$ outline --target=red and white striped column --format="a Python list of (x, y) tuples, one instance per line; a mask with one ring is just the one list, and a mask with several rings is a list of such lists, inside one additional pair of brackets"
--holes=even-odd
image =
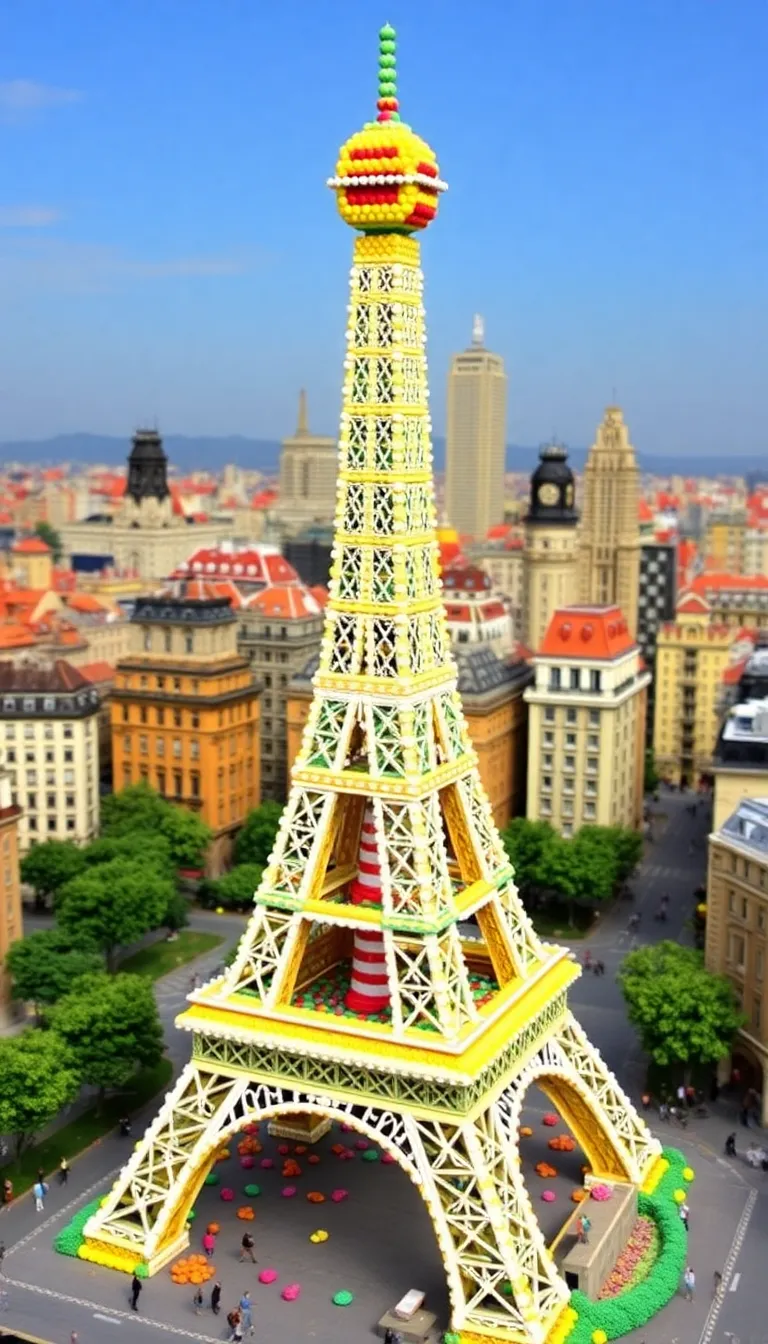
[[(358, 929), (354, 935), (351, 985), (345, 997), (345, 1007), (357, 1013), (368, 1015), (382, 1011), (389, 1005), (390, 994), (383, 935), (378, 929)], [(351, 885), (350, 896), (353, 904), (367, 903), (381, 907), (381, 882), (374, 816), (372, 808), (369, 803), (365, 811), (362, 829), (358, 862), (358, 875)]]

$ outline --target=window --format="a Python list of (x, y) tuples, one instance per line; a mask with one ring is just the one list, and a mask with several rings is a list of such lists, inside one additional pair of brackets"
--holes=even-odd
[(49, 832), (55, 832), (57, 824), (55, 816), (49, 816), (47, 819), (47, 828)]
[(172, 651), (172, 632), (169, 628), (164, 631), (164, 651), (168, 653)]
[(600, 670), (590, 670), (590, 692), (600, 692), (601, 688), (601, 674)]
[(174, 691), (179, 692), (181, 689), (181, 679), (178, 677), (173, 677), (173, 687)]
[(194, 653), (194, 636), (193, 632), (185, 632), (184, 641), (185, 649), (185, 653), (190, 654)]
[(552, 779), (550, 775), (544, 775), (542, 778), (542, 789), (547, 790), (551, 790), (552, 784)]
[(165, 738), (161, 735), (157, 735), (155, 739), (155, 748), (157, 756), (164, 755), (165, 743)]
[(544, 711), (544, 717), (545, 721), (550, 723), (555, 721), (555, 709), (552, 707), (546, 707)]
[(728, 907), (729, 913), (735, 913), (735, 892), (733, 888), (728, 888)]
[(140, 722), (147, 725), (148, 719), (147, 707), (141, 704), (139, 711)]
[(553, 763), (553, 757), (551, 753), (546, 753), (543, 758), (543, 765), (546, 767), (551, 768)]
[(182, 723), (182, 714), (180, 710), (174, 708), (173, 715), (173, 723), (176, 728), (180, 727)]
[(49, 741), (53, 740), (54, 736), (53, 724), (46, 724), (44, 728), (44, 736), (45, 740)]
[(575, 724), (577, 721), (577, 712), (575, 708), (569, 708), (566, 712), (566, 722), (569, 724)]
[[(73, 763), (73, 749), (66, 749), (64, 752), (64, 763)], [(91, 748), (89, 743), (88, 751), (90, 755)]]
[(164, 795), (166, 790), (166, 772), (164, 768), (159, 768), (156, 773), (157, 779), (157, 789), (160, 794)]
[(15, 724), (11, 723), (7, 723), (5, 729), (5, 734), (7, 738), (14, 738), (16, 734), (16, 728)]
[(562, 835), (567, 838), (568, 838), (572, 835), (573, 831), (572, 822), (564, 822), (562, 826)]
[(550, 671), (549, 688), (552, 690), (559, 690), (561, 687), (561, 671), (559, 667), (552, 667)]
[[(129, 706), (123, 703), (122, 710), (122, 716), (123, 722), (129, 722)], [(65, 729), (65, 736), (67, 735)]]
[(69, 816), (66, 820), (66, 829), (71, 832), (75, 830), (75, 818)]
[(190, 778), (191, 786), (191, 793), (193, 798), (200, 798), (200, 777), (198, 772), (191, 772)]
[(752, 1014), (752, 1026), (759, 1030), (761, 1026), (761, 999), (757, 996), (753, 999)]
[(139, 739), (139, 749), (141, 754), (146, 755), (148, 752), (148, 740), (147, 736), (143, 735)]
[(65, 805), (67, 809), (74, 808), (75, 804), (75, 798), (74, 794), (65, 794)]
[(742, 897), (741, 904), (741, 917), (746, 921), (748, 917), (748, 902), (746, 897)]
[(600, 714), (598, 710), (590, 710), (589, 712), (588, 719), (590, 727), (598, 727), (600, 720)]
[(761, 947), (756, 950), (755, 967), (755, 977), (757, 981), (762, 981), (764, 977), (764, 951)]
[(598, 769), (598, 761), (596, 757), (587, 757), (586, 765), (588, 773), (596, 774)]
[(132, 746), (132, 736), (129, 734), (125, 734), (123, 740), (123, 748), (125, 752), (130, 753)]
[(27, 770), (27, 784), (33, 786), (37, 785), (37, 770)]
[(143, 627), (143, 651), (151, 651), (152, 644), (151, 631), (148, 627)]
[(570, 668), (570, 689), (577, 690), (580, 688), (580, 669), (576, 668)]
[(745, 955), (745, 941), (743, 936), (739, 934), (731, 933), (729, 937), (728, 959), (738, 972), (744, 973)]
[(28, 820), (28, 826), (30, 831), (37, 831), (37, 819), (34, 817), (30, 817)]
[(564, 759), (564, 768), (567, 770), (575, 770), (575, 756), (573, 755), (567, 754)]
[(163, 725), (165, 721), (165, 711), (163, 707), (158, 707), (156, 710), (156, 720), (158, 725)]
[(164, 690), (166, 680), (165, 676), (157, 675), (157, 686), (158, 690)]
[(565, 738), (566, 746), (570, 747), (574, 747), (576, 744), (576, 735), (573, 733), (566, 733)]
[(757, 927), (759, 931), (764, 932), (766, 923), (765, 914), (765, 910), (763, 906), (758, 906), (757, 915)]
[(195, 678), (191, 680), (191, 689), (193, 694), (197, 694), (199, 690), (199, 680)]
[(33, 811), (37, 810), (37, 795), (34, 793), (29, 793), (27, 796), (27, 806), (28, 810)]
[(584, 816), (585, 820), (593, 820), (596, 814), (596, 810), (594, 802), (585, 802), (584, 807)]
[(183, 789), (183, 779), (181, 771), (173, 771), (174, 785), (174, 793), (176, 797), (181, 797)]
[(190, 742), (190, 755), (191, 759), (195, 760), (199, 759), (199, 743), (197, 739), (192, 739)]
[(174, 757), (180, 757), (182, 753), (182, 744), (180, 738), (174, 738), (172, 748)]
[(146, 689), (148, 685), (148, 679), (145, 675), (141, 675), (139, 679), (139, 685), (140, 689)]
[(24, 726), (23, 737), (24, 735), (25, 740), (30, 740), (34, 738), (34, 725), (30, 723), (25, 723)]
[(191, 727), (198, 730), (200, 721), (199, 718), (199, 713), (193, 711), (191, 717)]

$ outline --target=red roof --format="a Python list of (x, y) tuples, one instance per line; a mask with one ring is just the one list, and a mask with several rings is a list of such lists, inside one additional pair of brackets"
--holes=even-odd
[(682, 595), (681, 601), (677, 605), (676, 610), (678, 614), (707, 615), (711, 609), (709, 603), (699, 593), (692, 591), (688, 591)]
[(248, 602), (249, 607), (259, 610), (262, 615), (287, 619), (299, 619), (319, 614), (322, 608), (308, 589), (295, 585), (273, 585), (254, 595)]
[(228, 580), (222, 581), (210, 581), (202, 579), (190, 579), (184, 583), (184, 595), (193, 599), (227, 598), (232, 606), (236, 608), (242, 605), (242, 597), (233, 581)]
[(651, 522), (655, 516), (654, 511), (650, 506), (646, 500), (641, 498), (638, 505), (638, 517), (640, 522)]
[(14, 543), (12, 547), (12, 553), (17, 554), (34, 554), (47, 555), (51, 554), (51, 548), (40, 538), (36, 536), (32, 536), (20, 540)]
[(96, 684), (100, 683), (111, 682), (115, 676), (115, 670), (114, 666), (103, 660), (98, 660), (81, 666), (79, 670), (84, 677), (91, 682)]
[(542, 656), (560, 656), (577, 659), (602, 660), (615, 660), (637, 647), (630, 633), (625, 619), (617, 605), (560, 607), (553, 615), (542, 645), (538, 652)]
[(309, 587), (309, 591), (322, 609), (327, 605), (329, 595), (327, 588), (322, 585), (314, 585)]
[(492, 526), (487, 530), (486, 537), (489, 540), (499, 540), (505, 537), (510, 528), (510, 524), (503, 522)]
[(768, 589), (768, 575), (763, 574), (749, 575), (743, 575), (718, 572), (706, 572), (695, 577), (690, 585), (693, 590), (701, 594), (706, 594), (714, 590), (727, 591), (743, 591)]
[(738, 684), (745, 669), (751, 655), (748, 655), (727, 667), (722, 674), (722, 680), (726, 685)]
[(278, 492), (273, 489), (265, 489), (252, 496), (250, 508), (255, 509), (266, 509), (272, 506), (276, 501), (278, 497)]
[(443, 572), (443, 589), (448, 593), (462, 592), (483, 594), (488, 592), (491, 588), (491, 579), (485, 572), (476, 565), (468, 564), (460, 565), (453, 563)]
[(193, 553), (189, 559), (178, 566), (171, 577), (179, 579), (191, 577), (226, 578), (249, 585), (286, 584), (300, 584), (300, 578), (297, 572), (274, 547), (254, 546), (239, 551), (210, 548), (201, 548)]
[(74, 591), (67, 595), (66, 606), (74, 611), (85, 614), (105, 614), (109, 609), (105, 604), (92, 594)]

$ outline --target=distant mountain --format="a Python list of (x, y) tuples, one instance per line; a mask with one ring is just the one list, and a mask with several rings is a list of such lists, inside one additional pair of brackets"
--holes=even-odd
[[(164, 436), (164, 443), (171, 463), (182, 472), (202, 469), (217, 470), (227, 463), (268, 473), (277, 471), (280, 442), (243, 436), (187, 436), (170, 434)], [(103, 463), (116, 467), (124, 465), (130, 446), (129, 440), (122, 437), (92, 434), (82, 432), (44, 439), (0, 442), (0, 461), (49, 466), (64, 462), (87, 465)], [(762, 480), (766, 477), (765, 455), (741, 453), (706, 457), (690, 454), (639, 454), (638, 459), (642, 470), (662, 476), (675, 474), (708, 476), (757, 474)], [(507, 445), (506, 468), (511, 471), (531, 471), (537, 461), (538, 448), (515, 445)], [(575, 469), (582, 470), (586, 458), (587, 448), (569, 448), (569, 458)], [(435, 463), (439, 470), (444, 467), (445, 447), (444, 438), (434, 437)]]

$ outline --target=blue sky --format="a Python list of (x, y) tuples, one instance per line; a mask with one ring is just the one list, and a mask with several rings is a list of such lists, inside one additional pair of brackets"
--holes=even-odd
[(450, 188), (424, 241), (434, 423), (443, 431), (447, 361), (469, 340), (473, 312), (485, 315), (488, 344), (505, 356), (509, 378), (508, 440), (534, 444), (554, 432), (572, 444), (586, 444), (615, 388), (638, 450), (710, 454), (768, 448), (768, 93), (765, 79), (768, 9), (762, 0), (486, 0), (476, 5), (442, 0), (257, 3), (253, 0), (25, 0), (0, 12), (0, 440), (80, 430), (128, 435), (136, 422), (155, 417), (166, 432), (279, 436), (293, 428), (297, 388), (308, 387), (313, 426), (332, 433), (337, 423), (347, 279), (352, 239), (324, 185), (342, 140), (373, 113), (377, 27), (385, 20), (396, 25), (402, 115), (433, 144)]

